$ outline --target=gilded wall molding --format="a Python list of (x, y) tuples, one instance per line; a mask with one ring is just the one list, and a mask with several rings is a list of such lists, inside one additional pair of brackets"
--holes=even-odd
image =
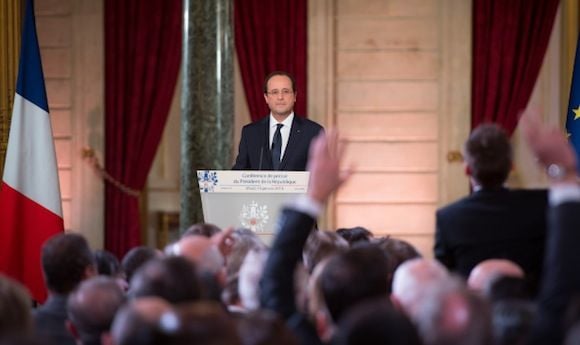
[(18, 61), (20, 45), (22, 18), (22, 0), (4, 0), (0, 2), (0, 103), (0, 176), (2, 176), (8, 138), (12, 107), (15, 90), (15, 86), (18, 70)]
[[(561, 104), (561, 109), (567, 110), (568, 104), (569, 93), (575, 57), (575, 53), (579, 32), (580, 8), (577, 0), (563, 0), (561, 3), (561, 11), (562, 15), (561, 28), (562, 28), (561, 35), (562, 42), (561, 47)], [(566, 117), (566, 111), (561, 111), (561, 123), (564, 124)]]

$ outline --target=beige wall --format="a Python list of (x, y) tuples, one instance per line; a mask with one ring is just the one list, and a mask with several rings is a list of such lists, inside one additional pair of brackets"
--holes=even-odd
[(69, 231), (80, 232), (86, 236), (94, 248), (101, 248), (103, 241), (103, 187), (101, 181), (81, 157), (82, 147), (92, 147), (102, 162), (103, 154), (103, 80), (104, 76), (103, 63), (103, 53), (102, 0), (36, 0), (36, 20), (50, 111), (57, 155), (65, 228)]
[(328, 228), (365, 226), (378, 235), (393, 235), (411, 241), (425, 254), (430, 256), (434, 226), (434, 212), (438, 205), (458, 197), (467, 191), (467, 180), (461, 175), (461, 164), (447, 162), (445, 158), (449, 150), (457, 150), (467, 133), (469, 125), (470, 27), (470, 7), (467, 1), (375, 0), (330, 0), (310, 2), (310, 91), (310, 114), (328, 126), (336, 126), (350, 145), (346, 155), (347, 164), (354, 166), (354, 176), (337, 194), (327, 216), (326, 224)]

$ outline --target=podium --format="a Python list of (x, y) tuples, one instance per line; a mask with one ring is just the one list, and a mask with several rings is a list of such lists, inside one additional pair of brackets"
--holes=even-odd
[(285, 171), (247, 171), (213, 170), (201, 170), (197, 172), (203, 212), (204, 222), (212, 223), (223, 229), (232, 226), (236, 228), (241, 227), (250, 229), (258, 234), (266, 243), (270, 242), (274, 235), (274, 229), (280, 210), (286, 203), (300, 195), (306, 194), (309, 178), (309, 172)]

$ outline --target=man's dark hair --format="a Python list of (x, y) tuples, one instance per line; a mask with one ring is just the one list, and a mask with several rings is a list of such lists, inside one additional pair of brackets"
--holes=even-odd
[(377, 297), (386, 297), (389, 291), (388, 284), (388, 268), (387, 261), (384, 254), (376, 245), (370, 244), (358, 247), (332, 257), (323, 271), (320, 278), (320, 289), (331, 317), (335, 322), (339, 322), (341, 317), (347, 309), (364, 300)]
[(31, 311), (31, 300), (24, 287), (18, 282), (10, 278), (0, 274), (0, 333), (1, 337), (10, 335), (19, 336), (31, 333), (33, 326)]
[(158, 254), (156, 250), (152, 248), (145, 246), (139, 246), (131, 249), (123, 258), (121, 264), (123, 270), (126, 276), (127, 282), (130, 282), (135, 272), (147, 262), (152, 259), (156, 258)]
[(347, 241), (351, 245), (360, 242), (369, 242), (373, 237), (372, 232), (367, 229), (363, 227), (358, 226), (351, 228), (340, 228), (336, 230), (336, 233)]
[(42, 266), (46, 284), (49, 290), (59, 294), (67, 294), (76, 288), (76, 287), (85, 277), (86, 269), (90, 267), (94, 267), (94, 260), (93, 255), (85, 238), (81, 235), (69, 233), (70, 234), (60, 234), (52, 237), (45, 242), (42, 248)]
[(201, 285), (197, 274), (195, 265), (183, 257), (174, 256), (161, 259), (156, 259), (149, 262), (136, 272), (131, 282), (129, 293), (132, 298), (138, 297), (155, 296), (160, 297), (171, 303), (177, 303), (189, 301), (195, 301), (201, 299)]
[(274, 311), (264, 309), (254, 311), (241, 315), (237, 321), (237, 327), (238, 333), (244, 345), (298, 345), (296, 337), (287, 327), (285, 322)]
[(471, 134), (465, 145), (465, 156), (466, 162), (470, 169), (472, 178), (483, 187), (488, 188), (495, 188), (499, 187), (504, 183), (508, 176), (512, 165), (512, 150), (508, 135), (502, 128), (495, 124), (485, 124), (476, 128)]
[(101, 335), (109, 331), (116, 313), (125, 301), (125, 296), (121, 288), (114, 279), (106, 276), (97, 276), (82, 282), (77, 289), (70, 294), (67, 303), (68, 317), (78, 331), (81, 340), (84, 345), (95, 344), (100, 344)]
[(268, 84), (269, 80), (275, 76), (285, 76), (289, 78), (291, 82), (293, 92), (296, 93), (297, 89), (296, 88), (296, 83), (295, 79), (292, 74), (289, 73), (284, 71), (273, 71), (265, 78), (263, 86), (263, 91), (265, 95), (268, 91)]
[(416, 248), (406, 241), (397, 239), (387, 236), (379, 239), (376, 243), (384, 252), (388, 259), (389, 275), (389, 286), (391, 286), (395, 271), (405, 261), (421, 257), (421, 255)]
[(347, 251), (349, 247), (348, 242), (345, 240), (335, 232), (325, 231), (312, 231), (309, 236), (305, 244), (303, 251), (303, 258), (304, 264), (309, 273), (312, 273), (316, 265), (324, 259), (332, 255)]
[(209, 238), (218, 233), (222, 231), (219, 227), (213, 224), (209, 223), (197, 223), (190, 226), (181, 236), (181, 238), (197, 235), (207, 237)]
[(99, 275), (111, 276), (115, 276), (121, 273), (121, 269), (119, 261), (116, 256), (112, 253), (108, 251), (104, 250), (94, 250), (94, 256), (97, 268), (97, 271)]
[(344, 345), (371, 345), (375, 344), (404, 345), (421, 345), (422, 343), (416, 329), (408, 318), (393, 307), (386, 297), (368, 300), (357, 305), (346, 313), (337, 327), (338, 330), (333, 344)]

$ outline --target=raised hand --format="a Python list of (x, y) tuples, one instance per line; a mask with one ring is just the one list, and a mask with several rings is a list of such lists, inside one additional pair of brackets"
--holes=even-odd
[(549, 126), (540, 122), (539, 117), (536, 112), (527, 112), (522, 118), (523, 133), (529, 146), (541, 165), (547, 169), (562, 169), (559, 179), (563, 181), (576, 181), (576, 168), (577, 164), (575, 151), (568, 141), (564, 133), (560, 130)]
[(338, 132), (331, 128), (329, 131), (320, 133), (316, 139), (314, 139), (310, 147), (308, 166), (308, 171), (310, 171), (310, 177), (308, 195), (315, 200), (321, 203), (325, 203), (330, 195), (341, 186), (340, 185), (347, 180), (351, 173), (350, 169), (341, 172), (340, 167), (345, 148), (345, 144), (340, 142)]

